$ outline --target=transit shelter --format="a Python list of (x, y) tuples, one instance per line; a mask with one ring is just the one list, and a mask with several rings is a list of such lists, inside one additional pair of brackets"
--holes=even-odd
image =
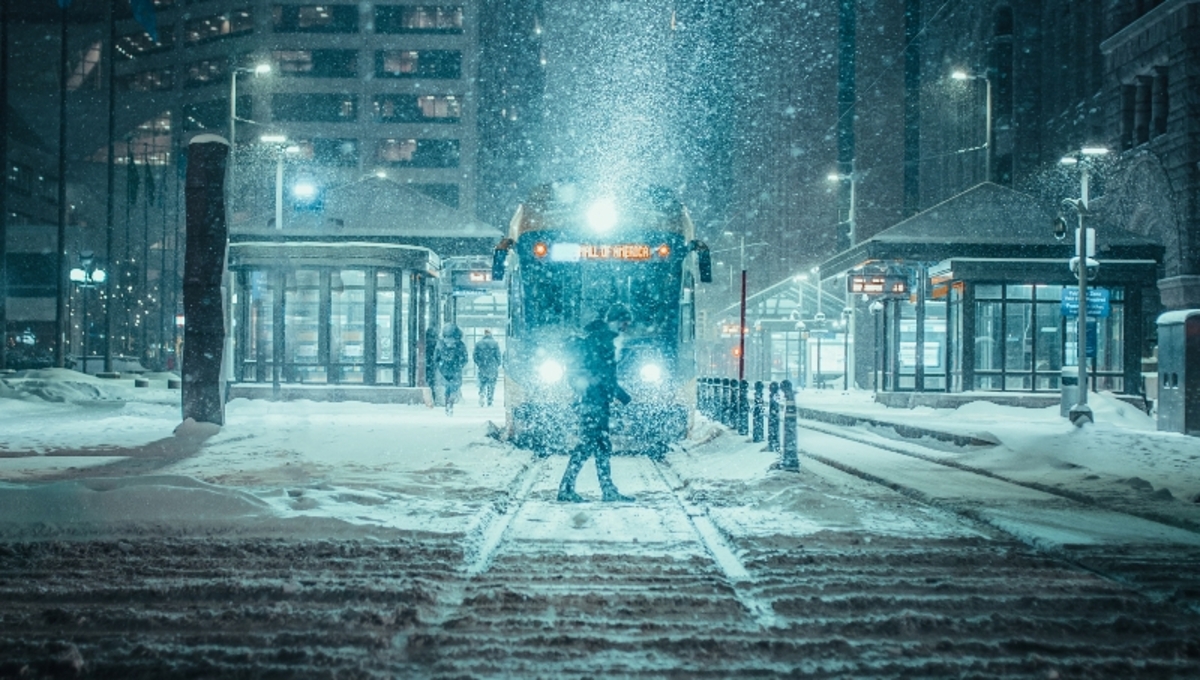
[[(1060, 241), (1052, 228), (1055, 212), (1028, 195), (986, 182), (891, 227), (820, 264), (821, 275), (847, 286), (847, 301), (858, 321), (855, 341), (858, 385), (888, 392), (1058, 392), (1063, 367), (1077, 364), (1078, 283), (1068, 264), (1075, 253), (1074, 228)], [(1157, 306), (1156, 284), (1162, 246), (1105, 222), (1102, 211), (1093, 211), (1085, 226), (1095, 227), (1097, 271), (1090, 282), (1084, 313), (1088, 315), (1089, 388), (1129, 394), (1141, 393), (1141, 355), (1148, 342), (1153, 319), (1146, 310)], [(863, 281), (874, 277), (904, 282), (900, 292), (862, 288)]]
[[(435, 381), (428, 359), (440, 325), (447, 320), (442, 298), (450, 294), (450, 285), (443, 273), (443, 258), (488, 254), (499, 236), (499, 231), (394, 181), (373, 177), (325, 192), (321, 210), (299, 211), (288, 208), (278, 229), (271, 208), (231, 227), (228, 267), (232, 279), (229, 300), (232, 361), (228, 376), (233, 396), (258, 396), (290, 390), (283, 398), (342, 399), (348, 394), (343, 387), (425, 388)], [(394, 388), (373, 397), (360, 391), (354, 398), (388, 401), (428, 399), (428, 390), (413, 394)]]

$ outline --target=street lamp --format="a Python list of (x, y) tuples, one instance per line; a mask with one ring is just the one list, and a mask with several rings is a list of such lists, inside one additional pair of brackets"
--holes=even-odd
[[(1092, 158), (1105, 155), (1109, 152), (1105, 147), (1083, 147), (1078, 151), (1062, 158), (1061, 165), (1078, 165), (1080, 172), (1080, 197), (1076, 199), (1064, 199), (1063, 204), (1074, 208), (1078, 216), (1078, 226), (1076, 232), (1076, 255), (1069, 264), (1078, 281), (1077, 342), (1078, 402), (1069, 410), (1068, 417), (1072, 423), (1080, 427), (1086, 423), (1094, 422), (1094, 415), (1087, 403), (1087, 290), (1089, 270), (1098, 269), (1099, 263), (1089, 257), (1095, 253), (1095, 242), (1088, 235), (1095, 230), (1084, 227), (1089, 208), (1089, 186)], [(1056, 238), (1065, 228), (1065, 224), (1060, 227), (1056, 226)]]
[[(832, 172), (827, 175), (827, 180), (834, 183), (848, 182), (850, 187), (849, 196), (849, 204), (845, 222), (847, 226), (846, 232), (848, 237), (848, 247), (854, 246), (856, 241), (856, 192), (857, 174), (854, 170), (853, 160), (850, 165), (850, 172), (846, 173)], [(841, 216), (839, 213), (839, 221)]]
[[(271, 66), (265, 62), (251, 68), (243, 67), (232, 67), (230, 73), (230, 102), (228, 131), (230, 148), (228, 162), (228, 179), (230, 196), (234, 187), (234, 172), (235, 166), (234, 159), (236, 151), (236, 134), (235, 129), (236, 123), (239, 119), (237, 115), (237, 76), (242, 73), (252, 73), (256, 75), (265, 75), (271, 72)], [(248, 120), (245, 122), (254, 122)]]
[(874, 318), (874, 331), (873, 374), (874, 391), (877, 399), (881, 377), (879, 374), (880, 366), (879, 356), (880, 352), (879, 341), (880, 320), (884, 306), (882, 302), (878, 300), (873, 300), (869, 306), (869, 310)]
[(850, 374), (850, 369), (852, 364), (849, 351), (849, 341), (853, 324), (853, 313), (854, 311), (852, 307), (847, 307), (842, 310), (843, 320), (843, 331), (844, 339), (843, 348), (844, 356), (843, 379), (843, 391), (848, 393), (848, 389)]
[(992, 82), (988, 74), (972, 74), (960, 69), (951, 74), (952, 78), (959, 81), (978, 80), (984, 81), (986, 90), (985, 111), (985, 181), (992, 182), (993, 150), (992, 140), (993, 134)]
[(281, 134), (267, 134), (260, 137), (262, 143), (274, 146), (276, 151), (275, 204), (275, 230), (281, 230), (283, 225), (283, 176), (285, 155), (299, 152), (299, 147), (295, 145), (289, 145), (287, 137)]
[(804, 284), (808, 279), (808, 275), (802, 273), (794, 276), (793, 279), (797, 284), (797, 310), (799, 314), (799, 318), (803, 318), (804, 288), (803, 290)]
[(797, 382), (800, 389), (804, 389), (807, 385), (808, 380), (807, 373), (808, 362), (806, 353), (807, 349), (807, 341), (809, 337), (809, 332), (807, 328), (807, 324), (803, 320), (796, 322), (796, 328), (798, 332), (798, 378)]
[[(740, 253), (741, 277), (740, 312), (739, 351), (738, 380), (744, 380), (745, 327), (746, 319), (747, 274), (745, 267), (745, 251), (747, 247), (767, 246), (767, 242), (761, 242), (749, 244), (745, 243), (745, 232), (741, 232), (740, 237), (740, 244), (737, 248)], [(709, 252), (716, 253), (734, 249), (727, 248)], [(723, 235), (732, 237), (734, 233), (727, 231)]]
[(811, 267), (810, 272), (816, 277), (817, 297), (817, 313), (823, 320), (824, 316), (822, 310), (822, 282), (820, 274), (820, 265)]
[(87, 365), (90, 354), (89, 342), (88, 301), (87, 291), (104, 284), (107, 279), (107, 274), (105, 270), (97, 266), (93, 252), (89, 250), (80, 252), (80, 267), (72, 268), (69, 272), (69, 280), (83, 290), (83, 372), (87, 374)]

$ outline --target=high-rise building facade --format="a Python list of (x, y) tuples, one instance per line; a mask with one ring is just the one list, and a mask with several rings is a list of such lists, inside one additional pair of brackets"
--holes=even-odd
[[(326, 182), (346, 182), (365, 174), (385, 174), (452, 207), (473, 211), (476, 191), (475, 162), (477, 149), (475, 80), (478, 60), (478, 16), (475, 2), (280, 2), (276, 0), (215, 0), (159, 3), (157, 42), (132, 20), (118, 27), (117, 89), (135, 103), (128, 107), (164, 119), (183, 134), (201, 130), (219, 131), (236, 138), (235, 158), (248, 165), (272, 152), (257, 147), (262, 134), (284, 135), (299, 151), (289, 160)], [(131, 139), (133, 158), (162, 156), (179, 144), (177, 136), (142, 134)], [(233, 198), (235, 212), (256, 183), (243, 172)], [(263, 64), (271, 69), (263, 75), (255, 72)]]
[[(182, 249), (182, 185), (186, 144), (195, 133), (212, 132), (235, 140), (227, 196), (231, 228), (262, 228), (275, 221), (275, 191), (285, 189), (288, 213), (306, 206), (290, 196), (292, 188), (313, 187), (319, 194), (370, 178), (387, 177), (380, 190), (409, 189), (418, 201), (431, 200), (458, 211), (457, 226), (474, 219), (478, 189), (478, 121), (479, 3), (471, 0), (293, 2), (288, 0), (155, 0), (154, 30), (134, 19), (124, 3), (115, 3), (116, 21), (110, 41), (106, 2), (77, 0), (63, 12), (51, 3), (11, 11), (5, 67), (9, 84), (9, 194), (7, 257), (10, 285), (6, 301), (8, 331), (20, 331), (31, 322), (39, 345), (53, 345), (55, 297), (80, 293), (55, 281), (87, 251), (113, 273), (119, 295), (118, 353), (142, 351), (138, 347), (167, 344), (177, 307)], [(60, 245), (55, 235), (59, 156), (66, 164), (68, 233)], [(106, 190), (110, 100), (114, 119), (112, 134), (116, 183)], [(61, 150), (57, 141), (59, 98), (64, 102), (66, 127)], [(71, 320), (72, 354), (88, 333)], [(419, 231), (433, 237), (438, 225), (420, 224)], [(62, 37), (66, 79), (59, 78)], [(264, 136), (287, 139), (286, 145), (263, 141)], [(432, 203), (428, 214), (449, 215)], [(398, 234), (415, 225), (395, 224)]]

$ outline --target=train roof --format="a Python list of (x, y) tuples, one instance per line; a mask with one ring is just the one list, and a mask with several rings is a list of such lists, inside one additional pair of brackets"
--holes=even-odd
[(573, 182), (553, 182), (539, 185), (530, 191), (528, 198), (518, 208), (510, 224), (510, 238), (516, 239), (526, 233), (540, 231), (588, 231), (588, 211), (600, 202), (608, 202), (614, 209), (614, 224), (610, 233), (617, 234), (646, 230), (676, 233), (690, 241), (694, 236), (694, 228), (687, 210), (674, 190), (661, 186), (628, 187), (615, 191), (605, 188), (589, 187)]

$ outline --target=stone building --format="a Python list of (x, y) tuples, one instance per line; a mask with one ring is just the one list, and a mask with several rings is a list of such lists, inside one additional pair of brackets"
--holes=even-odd
[(1105, 78), (1103, 93), (1105, 139), (1122, 154), (1120, 168), (1110, 185), (1103, 208), (1120, 217), (1127, 230), (1153, 237), (1166, 248), (1162, 276), (1158, 284), (1165, 309), (1200, 308), (1200, 100), (1195, 93), (1200, 92), (1200, 2), (1192, 0), (1121, 2), (1110, 0), (1104, 9), (1111, 27), (1100, 44)]

